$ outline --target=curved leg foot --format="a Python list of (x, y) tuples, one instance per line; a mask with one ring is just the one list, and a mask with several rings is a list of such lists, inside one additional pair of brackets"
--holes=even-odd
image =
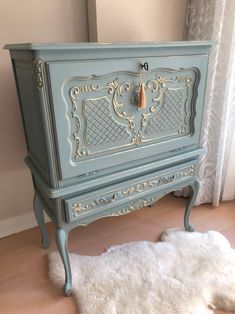
[(187, 206), (186, 207), (184, 217), (184, 224), (185, 230), (190, 232), (194, 231), (193, 227), (189, 224), (189, 217), (193, 206), (198, 193), (200, 184), (198, 180), (196, 179), (194, 183), (191, 186), (190, 184), (190, 189), (191, 191)]
[(68, 283), (65, 283), (64, 287), (63, 288), (64, 295), (68, 297), (72, 294), (72, 284)]
[(194, 227), (193, 229), (192, 225), (188, 224), (187, 228), (185, 225), (185, 230), (189, 232), (193, 232), (194, 231)]
[(65, 284), (63, 289), (65, 296), (70, 296), (72, 292), (72, 277), (70, 263), (69, 259), (67, 246), (68, 234), (61, 228), (57, 228), (56, 231), (56, 239), (57, 245), (61, 258), (63, 262), (65, 273)]
[(35, 215), (37, 222), (38, 223), (42, 238), (42, 245), (44, 249), (48, 248), (50, 244), (50, 242), (44, 218), (43, 208), (41, 204), (40, 200), (37, 194), (35, 194), (33, 204)]

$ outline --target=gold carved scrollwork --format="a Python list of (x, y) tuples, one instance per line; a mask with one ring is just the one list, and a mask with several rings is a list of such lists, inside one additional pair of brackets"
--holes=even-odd
[(140, 132), (138, 132), (132, 139), (132, 144), (139, 145), (144, 141), (144, 139), (143, 134), (142, 136)]
[(83, 205), (80, 203), (74, 203), (72, 206), (72, 212), (74, 217), (76, 217), (83, 212), (85, 212), (89, 210), (95, 209), (96, 207), (103, 206), (110, 204), (116, 201), (121, 195), (120, 193), (116, 193), (111, 196), (112, 197), (107, 198), (103, 198), (96, 200), (92, 201), (92, 202), (85, 205)]
[(153, 103), (154, 102), (157, 102), (157, 106), (151, 106), (149, 110), (151, 114), (152, 113), (155, 112), (160, 102), (165, 91), (166, 83), (167, 79), (162, 77), (158, 75), (157, 75), (156, 79), (150, 80), (146, 83), (146, 88), (151, 90), (154, 93), (158, 92), (157, 93), (158, 96), (156, 98), (152, 98)]
[(43, 79), (43, 61), (39, 58), (33, 58), (32, 60), (34, 68), (35, 80), (37, 88), (40, 89), (42, 88), (44, 84)]
[[(152, 179), (148, 180), (118, 191), (111, 195), (94, 200), (85, 204), (77, 203), (72, 204), (72, 214), (74, 218), (78, 217), (82, 213), (87, 211), (96, 209), (98, 207), (108, 205), (114, 203), (119, 200), (123, 198), (132, 196), (136, 194), (151, 190), (156, 187), (171, 183), (181, 179), (194, 176), (195, 172), (195, 165), (193, 164), (185, 168), (180, 169), (172, 173), (172, 172), (163, 176), (159, 176)], [(146, 206), (141, 203), (140, 208)], [(128, 213), (129, 211), (131, 209), (128, 209)]]
[(108, 92), (109, 94), (113, 94), (116, 89), (118, 86), (119, 85), (118, 78), (116, 78), (116, 79), (112, 81), (107, 83)]
[(135, 203), (127, 208), (122, 209), (117, 211), (113, 213), (112, 212), (112, 216), (118, 216), (127, 214), (138, 210), (144, 207), (151, 205), (158, 200), (163, 197), (166, 193), (163, 193), (159, 195), (151, 198), (149, 199), (143, 199), (139, 200)]
[(177, 80), (175, 81), (182, 82), (186, 83), (187, 86), (191, 85), (192, 81), (192, 77), (188, 76), (178, 76), (174, 79)]
[(77, 145), (77, 148), (75, 158), (76, 159), (80, 157), (89, 155), (89, 150), (83, 147), (80, 147), (80, 139), (79, 135), (80, 125), (79, 115), (76, 112), (78, 108), (77, 101), (78, 103), (79, 96), (81, 93), (85, 93), (99, 90), (99, 86), (95, 86), (91, 84), (77, 87), (79, 86), (72, 87), (70, 90), (70, 98), (72, 102), (72, 108), (71, 115), (75, 120), (75, 124), (76, 128), (74, 132), (73, 131), (73, 136), (74, 140)]
[[(78, 111), (78, 102), (80, 94), (85, 93), (89, 93), (104, 90), (110, 95), (113, 111), (118, 118), (127, 121), (132, 136), (131, 141), (126, 145), (139, 145), (150, 139), (145, 139), (145, 132), (150, 116), (158, 114), (163, 106), (163, 96), (168, 91), (170, 83), (173, 83), (173, 88), (171, 90), (177, 89), (179, 87), (174, 87), (174, 83), (181, 83), (182, 87), (181, 88), (186, 88), (186, 96), (185, 103), (189, 100), (190, 94), (188, 89), (192, 84), (194, 78), (189, 75), (184, 75), (184, 70), (190, 70), (197, 73), (197, 70), (193, 68), (189, 69), (182, 69), (175, 70), (174, 69), (156, 69), (151, 71), (154, 75), (153, 79), (148, 80), (144, 85), (145, 91), (152, 93), (151, 104), (146, 111), (140, 113), (140, 126), (138, 126), (138, 109), (136, 105), (136, 114), (128, 114), (124, 107), (128, 105), (123, 101), (122, 103), (121, 99), (126, 94), (136, 101), (139, 90), (141, 84), (135, 81), (131, 82), (124, 82), (117, 76), (111, 81), (106, 82), (102, 84), (87, 84), (72, 87), (69, 92), (72, 105), (72, 109), (71, 114), (75, 121), (75, 129), (73, 133), (73, 138), (77, 145), (75, 159), (92, 154), (86, 147), (82, 147), (80, 137), (80, 118)], [(178, 133), (189, 133), (188, 127), (190, 116), (190, 112), (185, 112), (185, 122), (182, 122), (182, 125), (178, 131)], [(85, 78), (78, 78), (82, 81), (88, 80), (93, 78), (98, 79), (99, 77), (92, 76)], [(125, 72), (127, 74), (131, 76), (137, 76), (137, 73)], [(101, 77), (103, 79), (110, 75), (106, 75)], [(182, 75), (178, 73), (176, 72), (182, 72)], [(168, 73), (166, 76), (162, 73)]]
[[(124, 91), (125, 92), (129, 92), (131, 91), (133, 87), (131, 84), (127, 83), (122, 83), (118, 84), (118, 78), (115, 82), (115, 87), (112, 91), (114, 92), (113, 101), (113, 106), (114, 110), (118, 117), (126, 120), (129, 122), (129, 126), (132, 131), (135, 127), (135, 118), (132, 114), (132, 116), (128, 116), (126, 111), (121, 111), (119, 110), (123, 107), (123, 103), (119, 102), (118, 103), (117, 96), (123, 96)], [(107, 85), (110, 86), (109, 82)]]

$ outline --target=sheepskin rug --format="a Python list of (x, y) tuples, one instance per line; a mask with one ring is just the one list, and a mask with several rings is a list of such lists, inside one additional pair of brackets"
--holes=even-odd
[[(215, 308), (230, 311), (235, 311), (235, 252), (225, 237), (217, 231), (202, 233), (195, 232), (191, 233), (172, 229), (164, 232), (161, 238), (161, 242), (154, 243), (145, 241), (129, 243), (112, 247), (100, 256), (82, 256), (74, 254), (70, 254), (73, 277), (73, 294), (77, 303), (78, 313), (97, 314), (203, 314), (214, 313)], [(50, 277), (57, 286), (62, 287), (64, 280), (64, 273), (62, 264), (58, 253), (51, 253), (49, 257), (49, 271)]]

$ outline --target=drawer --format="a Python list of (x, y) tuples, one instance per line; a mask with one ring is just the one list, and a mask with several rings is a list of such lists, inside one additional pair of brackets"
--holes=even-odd
[[(198, 144), (201, 120), (207, 56), (200, 55), (169, 58), (150, 57), (93, 61), (73, 62), (47, 62), (48, 79), (51, 86), (51, 102), (59, 162), (60, 176), (61, 180), (66, 179), (98, 170), (122, 164), (132, 160), (137, 160), (171, 150)], [(147, 103), (146, 108), (139, 110), (137, 105), (140, 86), (140, 82), (144, 82)], [(140, 72), (140, 63), (148, 62), (149, 70)]]
[(140, 177), (109, 186), (105, 188), (99, 189), (86, 194), (77, 195), (64, 199), (64, 215), (67, 222), (79, 221), (81, 224), (88, 218), (89, 222), (103, 216), (122, 214), (138, 209), (151, 204), (164, 195), (169, 192), (184, 186), (196, 175), (196, 161), (186, 163), (163, 170), (144, 175)]

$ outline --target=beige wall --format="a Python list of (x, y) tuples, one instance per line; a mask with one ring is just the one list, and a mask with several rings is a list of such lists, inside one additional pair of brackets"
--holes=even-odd
[(107, 42), (121, 42), (134, 41), (138, 42), (145, 41), (175, 41), (183, 39), (184, 25), (187, 0), (105, 0), (88, 0), (89, 16), (90, 41)]
[(30, 174), (23, 162), (26, 152), (26, 148), (23, 133), (16, 91), (8, 51), (2, 49), (5, 43), (26, 42), (63, 42), (88, 41), (88, 29), (86, 0), (42, 0), (38, 1), (34, 0), (1, 0), (0, 3), (0, 108), (0, 226), (2, 220), (20, 215), (32, 211), (32, 204), (33, 192)]

